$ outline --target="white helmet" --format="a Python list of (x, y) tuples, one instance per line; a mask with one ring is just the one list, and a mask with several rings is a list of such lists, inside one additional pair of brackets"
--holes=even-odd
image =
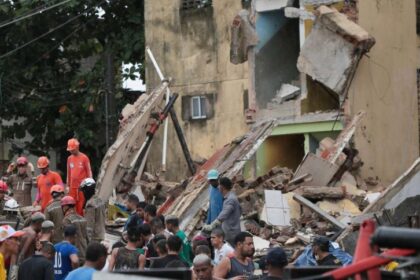
[(84, 187), (89, 187), (96, 184), (95, 180), (92, 178), (86, 178), (81, 182), (80, 189), (86, 188)]
[(6, 207), (10, 209), (15, 209), (19, 207), (19, 205), (15, 199), (11, 198), (12, 199), (7, 200), (5, 204), (5, 208)]

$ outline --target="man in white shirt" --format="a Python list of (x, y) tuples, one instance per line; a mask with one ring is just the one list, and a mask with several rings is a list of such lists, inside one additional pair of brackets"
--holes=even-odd
[(218, 228), (213, 229), (211, 233), (211, 241), (212, 245), (214, 248), (214, 260), (213, 260), (215, 265), (219, 264), (220, 261), (225, 257), (230, 255), (234, 253), (234, 249), (228, 243), (224, 241), (224, 233), (222, 229), (218, 227)]

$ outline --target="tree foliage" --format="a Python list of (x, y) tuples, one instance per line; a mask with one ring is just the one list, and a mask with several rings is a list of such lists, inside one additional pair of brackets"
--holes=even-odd
[[(3, 137), (14, 142), (12, 153), (43, 155), (51, 149), (56, 150), (61, 156), (61, 168), (65, 161), (65, 148), (67, 139), (74, 136), (81, 141), (83, 150), (90, 155), (93, 165), (97, 169), (105, 151), (105, 128), (104, 100), (107, 89), (105, 75), (107, 65), (105, 57), (107, 52), (112, 53), (113, 62), (116, 108), (111, 114), (109, 120), (114, 127), (118, 126), (117, 113), (126, 102), (124, 91), (121, 87), (123, 76), (133, 77), (136, 73), (144, 71), (139, 67), (134, 67), (125, 73), (120, 70), (122, 63), (144, 63), (144, 31), (143, 0), (71, 0), (63, 5), (9, 25), (0, 29), (3, 38), (0, 42), (0, 116), (3, 121), (2, 129)], [(63, 0), (12, 0), (0, 2), (0, 24), (41, 9), (61, 2)], [(24, 138), (28, 133), (34, 138), (30, 141), (16, 141)], [(35, 39), (34, 42), (15, 52), (10, 52)]]

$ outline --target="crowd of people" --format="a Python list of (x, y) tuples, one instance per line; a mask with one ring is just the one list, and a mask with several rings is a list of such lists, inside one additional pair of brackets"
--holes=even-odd
[[(124, 226), (121, 239), (109, 248), (104, 246), (106, 207), (99, 197), (95, 195), (96, 187), (90, 167), (89, 158), (79, 151), (79, 142), (75, 139), (69, 139), (67, 149), (70, 153), (67, 164), (67, 178), (65, 186), (60, 175), (56, 172), (49, 170), (49, 160), (45, 157), (39, 157), (37, 164), (41, 174), (33, 181), (32, 177), (33, 168), (25, 157), (18, 158), (15, 165), (10, 166), (8, 171), (0, 182), (0, 211), (11, 201), (20, 206), (40, 206), (41, 211), (33, 213), (26, 222), (24, 229), (17, 231), (8, 225), (0, 227), (0, 280), (6, 279), (7, 275), (12, 279), (17, 276), (19, 280), (32, 279), (35, 274), (38, 279), (54, 279), (58, 280), (71, 279), (91, 279), (94, 271), (152, 270), (182, 268), (192, 271), (194, 279), (204, 280), (219, 279), (253, 279), (257, 268), (265, 273), (257, 279), (281, 279), (284, 269), (288, 264), (286, 253), (281, 247), (271, 248), (265, 258), (258, 262), (253, 258), (255, 250), (252, 234), (242, 231), (240, 223), (241, 209), (230, 179), (226, 177), (220, 177), (216, 169), (208, 171), (209, 193), (209, 206), (207, 218), (201, 232), (190, 240), (181, 227), (179, 218), (169, 214), (165, 216), (160, 213), (155, 205), (142, 201), (134, 194), (128, 194), (125, 205), (128, 217)], [(320, 265), (340, 265), (340, 261), (328, 252), (328, 239), (317, 238), (313, 246), (313, 251)], [(38, 191), (35, 200), (32, 202), (31, 191), (35, 186)], [(5, 195), (9, 195), (6, 202)]]

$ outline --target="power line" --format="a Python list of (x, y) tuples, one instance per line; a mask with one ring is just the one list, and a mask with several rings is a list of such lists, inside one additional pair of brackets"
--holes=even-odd
[(92, 8), (87, 9), (78, 15), (70, 19), (54, 28), (47, 32), (39, 36), (20, 46), (0, 56), (0, 59), (2, 59), (13, 54), (21, 49), (22, 49), (31, 44), (45, 37), (50, 34), (66, 25), (71, 22), (79, 18), (83, 15), (83, 12), (87, 12), (87, 11), (91, 10), (97, 6), (102, 4), (103, 3), (107, 1), (105, 0), (95, 6), (91, 7)]
[(12, 20), (5, 23), (0, 24), (0, 28), (2, 28), (12, 24), (23, 20), (33, 16), (47, 11), (65, 4), (71, 1), (72, 0), (64, 0), (64, 1), (57, 3), (53, 5), (36, 11), (23, 16), (18, 17)]

